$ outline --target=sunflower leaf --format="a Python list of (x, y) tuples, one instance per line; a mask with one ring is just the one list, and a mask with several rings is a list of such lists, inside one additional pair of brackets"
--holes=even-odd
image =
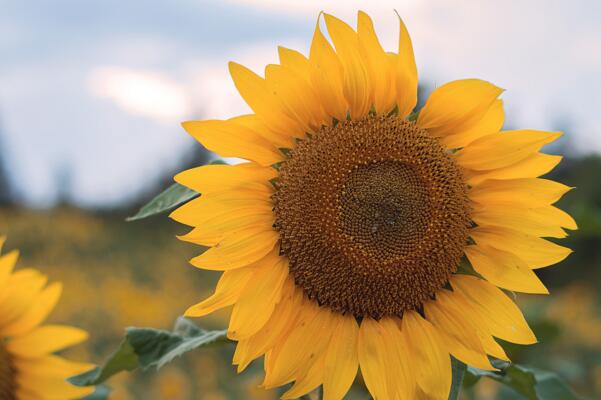
[(516, 364), (510, 364), (496, 360), (494, 360), (493, 365), (499, 368), (499, 371), (487, 371), (467, 366), (466, 377), (466, 381), (473, 383), (483, 376), (493, 379), (509, 387), (526, 399), (531, 400), (549, 400), (553, 399), (572, 400), (580, 399), (556, 373), (535, 368)]
[(170, 187), (166, 189), (141, 208), (136, 214), (125, 219), (129, 222), (143, 219), (172, 209), (181, 204), (185, 203), (198, 195), (198, 193), (178, 183), (174, 183)]
[(451, 388), (449, 396), (449, 400), (457, 400), (459, 395), (460, 390), (464, 379), (466, 368), (466, 364), (465, 364), (458, 360), (453, 357), (452, 360), (452, 381)]
[(104, 365), (82, 374), (69, 378), (70, 383), (79, 386), (96, 385), (105, 381), (112, 376), (123, 371), (132, 371), (138, 368), (147, 369), (153, 367), (158, 369), (185, 353), (198, 348), (220, 343), (227, 343), (226, 330), (210, 331), (203, 330), (184, 318), (178, 318), (173, 332), (148, 328), (137, 328), (133, 327), (127, 329), (125, 338), (118, 349)]
[(172, 332), (163, 331), (147, 328), (130, 328), (128, 331), (128, 337), (139, 357), (139, 364), (141, 368), (146, 369), (153, 367), (160, 368), (174, 359), (190, 351), (200, 347), (205, 347), (212, 344), (223, 343), (227, 342), (225, 330), (213, 331), (205, 331), (197, 332), (188, 336), (184, 336), (178, 335)]
[(132, 371), (138, 367), (138, 358), (133, 348), (126, 337), (121, 343), (117, 350), (102, 367), (97, 367), (87, 372), (75, 376), (68, 379), (68, 381), (77, 386), (85, 386), (96, 385), (103, 382), (110, 377), (115, 374), (122, 371)]

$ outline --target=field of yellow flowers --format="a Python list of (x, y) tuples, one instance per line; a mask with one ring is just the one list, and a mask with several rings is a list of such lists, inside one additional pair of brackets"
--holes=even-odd
[[(91, 333), (90, 341), (69, 351), (70, 358), (97, 362), (108, 356), (118, 344), (127, 326), (148, 326), (170, 330), (174, 321), (191, 304), (208, 295), (215, 280), (206, 281), (207, 274), (202, 274), (203, 280), (194, 268), (186, 264), (186, 260), (192, 257), (195, 249), (177, 240), (174, 235), (182, 233), (182, 227), (163, 218), (126, 224), (122, 215), (95, 214), (66, 207), (40, 211), (21, 209), (0, 209), (0, 226), (8, 227), (6, 249), (19, 248), (21, 253), (19, 267), (33, 266), (48, 274), (51, 280), (64, 282), (62, 299), (51, 317), (51, 321), (77, 325)], [(274, 398), (274, 394), (256, 389), (260, 378), (256, 369), (247, 373), (240, 379), (235, 379), (235, 370), (228, 364), (232, 354), (225, 356), (219, 352), (231, 353), (234, 349), (227, 345), (224, 349), (208, 349), (177, 361), (156, 373), (150, 372), (118, 376), (111, 381), (113, 392), (110, 399), (159, 399), (163, 400), (206, 399), (219, 400), (231, 398), (268, 399)], [(202, 320), (203, 327), (224, 327), (228, 316), (222, 313)]]

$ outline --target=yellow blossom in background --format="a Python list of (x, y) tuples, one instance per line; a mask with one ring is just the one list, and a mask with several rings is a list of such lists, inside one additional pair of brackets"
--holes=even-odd
[(133, 400), (138, 398), (132, 394), (129, 385), (132, 380), (130, 375), (122, 374), (116, 376), (111, 382), (109, 400)]
[(207, 148), (224, 157), (238, 157), (251, 161), (238, 165), (208, 165), (177, 174), (176, 181), (202, 194), (173, 212), (172, 218), (194, 228), (181, 239), (210, 248), (190, 262), (198, 268), (223, 272), (212, 296), (187, 310), (186, 315), (200, 317), (233, 305), (227, 337), (238, 342), (233, 361), (241, 372), (256, 358), (265, 355), (265, 389), (295, 382), (282, 398), (297, 398), (323, 384), (325, 400), (344, 398), (359, 370), (373, 398), (448, 398), (451, 381), (451, 355), (464, 363), (486, 370), (494, 370), (487, 356), (509, 360), (496, 338), (519, 344), (532, 344), (537, 341), (517, 306), (501, 289), (530, 293), (549, 293), (533, 271), (562, 261), (571, 251), (544, 238), (565, 238), (567, 229), (577, 229), (573, 218), (553, 205), (570, 187), (540, 177), (558, 164), (562, 157), (540, 153), (541, 148), (559, 137), (560, 133), (531, 130), (503, 131), (504, 115), (500, 87), (478, 79), (455, 80), (437, 88), (416, 115), (418, 75), (411, 42), (405, 25), (400, 21), (398, 52), (388, 54), (380, 45), (370, 17), (360, 11), (356, 30), (332, 15), (323, 15), (331, 44), (317, 25), (308, 57), (294, 50), (279, 47), (280, 64), (266, 66), (264, 78), (236, 63), (230, 63), (230, 72), (237, 88), (254, 113), (225, 120), (189, 121), (182, 126)]
[(155, 378), (154, 383), (156, 389), (153, 392), (157, 394), (157, 399), (172, 400), (185, 400), (190, 398), (191, 386), (188, 376), (178, 368), (173, 366), (169, 366), (162, 369), (160, 374)]
[[(71, 326), (43, 324), (47, 317), (54, 308), (62, 292), (62, 285), (58, 283), (47, 284), (47, 277), (37, 270), (29, 268), (14, 270), (18, 257), (17, 250), (0, 256), (0, 400), (49, 399), (74, 399), (83, 397), (93, 392), (93, 387), (75, 387), (65, 380), (74, 375), (90, 370), (94, 365), (69, 361), (52, 354), (84, 341), (89, 337), (85, 331)], [(0, 237), (0, 251), (5, 241), (5, 237)]]
[(549, 318), (560, 323), (564, 329), (569, 329), (570, 333), (569, 337), (565, 337), (567, 341), (576, 341), (581, 345), (585, 346), (592, 349), (601, 349), (601, 316), (598, 310), (598, 305), (601, 301), (601, 297), (597, 290), (584, 283), (570, 285), (559, 296), (555, 297), (551, 301), (546, 313)]

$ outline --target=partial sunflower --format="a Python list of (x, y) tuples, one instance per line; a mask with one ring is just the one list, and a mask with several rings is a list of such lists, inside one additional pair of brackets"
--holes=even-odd
[[(91, 369), (93, 365), (68, 361), (52, 354), (83, 341), (87, 338), (87, 333), (77, 328), (59, 325), (41, 325), (56, 304), (60, 296), (62, 288), (61, 283), (53, 283), (47, 286), (47, 277), (37, 270), (28, 268), (12, 272), (18, 258), (18, 251), (13, 251), (0, 257), (0, 400), (14, 400), (75, 399), (83, 397), (94, 391), (93, 387), (76, 387), (68, 383), (65, 379)], [(6, 238), (0, 236), (0, 250)]]
[(323, 15), (333, 46), (316, 26), (308, 58), (295, 50), (279, 47), (280, 65), (267, 65), (264, 78), (233, 62), (229, 66), (235, 85), (254, 113), (229, 119), (185, 122), (182, 126), (208, 149), (222, 156), (251, 160), (241, 165), (209, 165), (182, 172), (174, 180), (203, 194), (173, 212), (172, 218), (195, 228), (181, 239), (210, 248), (191, 262), (196, 268), (224, 271), (212, 296), (189, 309), (185, 315), (199, 317), (233, 305), (227, 336), (238, 342), (233, 362), (242, 370), (253, 360), (265, 354), (265, 389), (295, 382), (283, 397), (296, 398), (323, 384), (325, 399), (342, 399), (360, 369), (367, 387), (375, 399), (447, 398), (451, 382), (451, 355), (472, 366), (493, 370), (488, 356), (508, 360), (495, 338), (526, 345), (537, 341), (518, 308), (502, 289), (532, 293), (548, 293), (533, 270), (562, 261), (571, 251), (542, 237), (565, 238), (565, 229), (577, 229), (573, 218), (552, 205), (571, 188), (540, 177), (551, 170), (562, 157), (540, 153), (541, 147), (557, 139), (560, 133), (529, 130), (501, 131), (504, 119), (501, 89), (488, 82), (475, 79), (454, 81), (436, 88), (421, 111), (416, 112), (418, 77), (410, 38), (401, 20), (398, 53), (388, 53), (381, 47), (369, 16), (359, 11), (357, 30), (331, 15)]

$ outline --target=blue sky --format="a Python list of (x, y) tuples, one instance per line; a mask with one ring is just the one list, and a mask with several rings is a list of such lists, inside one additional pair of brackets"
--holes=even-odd
[(393, 1), (366, 2), (351, 0), (316, 1), (247, 0), (213, 1), (83, 1), (75, 0), (33, 1), (0, 1), (0, 138), (14, 183), (30, 205), (46, 206), (55, 199), (57, 171), (69, 171), (74, 200), (89, 206), (116, 204), (144, 190), (163, 170), (175, 166), (193, 142), (178, 125), (182, 119), (223, 118), (248, 111), (227, 76), (227, 60), (240, 61), (260, 73), (265, 64), (276, 61), (276, 46), (280, 44), (307, 51), (318, 11), (323, 8), (354, 24), (358, 8), (371, 13), (383, 43), (393, 50), (398, 29), (393, 9), (397, 9), (410, 29), (422, 80), (432, 87), (453, 79), (477, 77), (492, 81), (507, 90), (503, 96), (512, 126), (551, 130), (570, 124), (568, 140), (577, 152), (601, 151), (601, 73), (601, 3), (595, 0), (479, 2)]

